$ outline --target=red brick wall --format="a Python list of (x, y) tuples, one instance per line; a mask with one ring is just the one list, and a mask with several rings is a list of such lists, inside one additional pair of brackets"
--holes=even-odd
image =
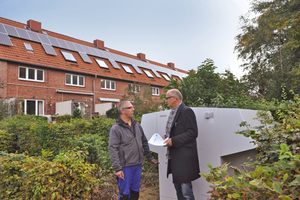
[[(37, 67), (28, 65), (22, 65), (15, 63), (8, 63), (6, 68), (6, 62), (0, 62), (0, 77), (1, 79), (6, 77), (3, 72), (7, 69), (7, 94), (2, 96), (5, 98), (18, 97), (22, 97), (25, 99), (33, 99), (44, 100), (44, 111), (45, 115), (51, 115), (55, 114), (55, 102), (59, 102), (64, 101), (81, 98), (87, 98), (93, 100), (93, 95), (87, 95), (64, 93), (57, 93), (56, 90), (61, 90), (78, 92), (89, 93), (93, 93), (93, 81), (95, 78), (95, 76), (89, 75), (85, 75), (55, 70), (57, 69), (41, 68)], [(129, 83), (128, 81), (115, 80), (108, 78), (103, 78), (103, 79), (115, 81), (116, 83), (116, 91), (101, 89), (101, 78), (98, 77), (95, 81), (95, 104), (104, 103), (99, 101), (99, 97), (106, 98), (121, 99), (124, 94)], [(44, 78), (45, 82), (39, 82), (23, 80), (19, 80), (18, 75), (19, 66), (45, 70), (44, 71)], [(71, 74), (83, 76), (85, 77), (85, 87), (70, 86), (65, 84), (65, 77), (66, 73)], [(160, 87), (160, 94), (163, 94), (163, 89)], [(159, 99), (159, 96), (151, 96), (155, 99)]]

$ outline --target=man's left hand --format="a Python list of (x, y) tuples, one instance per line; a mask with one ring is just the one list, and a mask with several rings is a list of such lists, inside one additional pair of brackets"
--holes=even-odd
[(160, 164), (159, 162), (154, 159), (152, 159), (150, 163), (151, 165), (155, 165)]
[(172, 146), (172, 139), (170, 138), (164, 142), (165, 146)]

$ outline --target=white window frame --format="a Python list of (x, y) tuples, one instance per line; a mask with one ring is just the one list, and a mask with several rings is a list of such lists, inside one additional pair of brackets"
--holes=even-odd
[(95, 58), (95, 60), (99, 66), (99, 67), (107, 69), (109, 69), (109, 68), (105, 62), (104, 60), (99, 59)]
[(133, 74), (133, 72), (130, 68), (129, 66), (125, 65), (121, 65), (126, 72), (132, 74)]
[[(44, 100), (36, 99), (24, 99), (24, 109), (23, 107), (24, 111), (24, 114), (27, 114), (27, 102), (30, 101), (35, 101), (35, 115), (39, 116), (43, 116), (44, 114)], [(42, 113), (38, 113), (39, 109), (39, 102), (42, 102), (42, 106), (41, 110), (42, 108)]]
[(160, 91), (158, 87), (151, 87), (152, 93), (152, 95), (157, 96), (161, 95), (160, 94)]
[(164, 78), (166, 81), (171, 81), (171, 80), (168, 75), (164, 74), (161, 74)]
[(60, 51), (65, 59), (65, 60), (73, 62), (77, 62), (77, 61), (72, 53), (67, 51), (60, 50)]
[(146, 75), (150, 78), (154, 78), (154, 77), (151, 73), (151, 72), (147, 70), (143, 70)]
[(136, 84), (133, 84), (129, 83), (128, 88), (129, 90), (135, 93), (140, 93), (140, 85)]
[[(18, 72), (18, 76), (19, 80), (33, 81), (36, 82), (44, 82), (45, 80), (45, 75), (44, 70), (40, 69), (31, 68), (27, 67), (19, 66)], [(20, 69), (23, 68), (26, 70), (25, 73), (25, 78), (20, 77)], [(44, 77), (42, 77), (43, 79), (42, 80), (38, 80), (37, 77), (37, 75), (38, 71), (42, 71), (42, 75)], [(29, 70), (34, 70), (34, 79), (30, 79), (29, 76)]]
[[(116, 81), (113, 81), (105, 79), (101, 79), (101, 89), (108, 90), (110, 90), (115, 91), (116, 89)], [(104, 87), (102, 87), (102, 83), (104, 82)], [(114, 88), (112, 88), (112, 84), (114, 84)]]
[[(70, 86), (85, 87), (85, 78), (84, 76), (76, 75), (77, 74), (66, 74), (65, 77), (65, 84)], [(74, 84), (73, 81), (73, 77), (76, 76), (77, 76), (77, 84)], [(83, 79), (83, 85), (79, 85), (79, 80), (81, 76)], [(70, 77), (70, 79), (71, 83), (67, 83), (67, 76), (69, 75)]]
[(33, 48), (32, 47), (29, 43), (24, 43), (26, 42), (23, 43), (25, 47), (28, 52), (34, 52)]

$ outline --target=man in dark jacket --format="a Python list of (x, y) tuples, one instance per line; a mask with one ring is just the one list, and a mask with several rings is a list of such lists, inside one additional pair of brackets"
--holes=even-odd
[(167, 176), (172, 172), (174, 186), (176, 190), (177, 198), (180, 200), (186, 200), (184, 199), (194, 200), (194, 198), (191, 181), (200, 178), (199, 172), (200, 173), (197, 149), (196, 139), (198, 136), (198, 130), (197, 126), (196, 117), (192, 109), (186, 106), (182, 101), (182, 94), (176, 89), (172, 89), (167, 92), (166, 96), (166, 100), (168, 104), (172, 109), (170, 113), (166, 127), (166, 133), (165, 137), (170, 137), (165, 143), (168, 148), (167, 154), (168, 158)]
[(159, 164), (152, 156), (149, 149), (148, 142), (145, 136), (142, 128), (140, 124), (132, 119), (134, 112), (134, 108), (129, 101), (123, 101), (119, 104), (118, 111), (119, 109), (120, 116), (111, 128), (109, 138), (109, 148), (108, 146), (112, 166), (115, 171), (120, 190), (119, 195), (119, 200), (137, 200), (139, 197), (140, 182), (142, 166), (142, 163), (144, 159), (144, 155), (152, 164)]

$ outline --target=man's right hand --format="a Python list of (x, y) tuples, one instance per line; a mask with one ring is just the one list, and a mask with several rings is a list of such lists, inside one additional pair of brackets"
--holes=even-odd
[(115, 175), (119, 178), (124, 180), (124, 174), (122, 170), (115, 173)]

